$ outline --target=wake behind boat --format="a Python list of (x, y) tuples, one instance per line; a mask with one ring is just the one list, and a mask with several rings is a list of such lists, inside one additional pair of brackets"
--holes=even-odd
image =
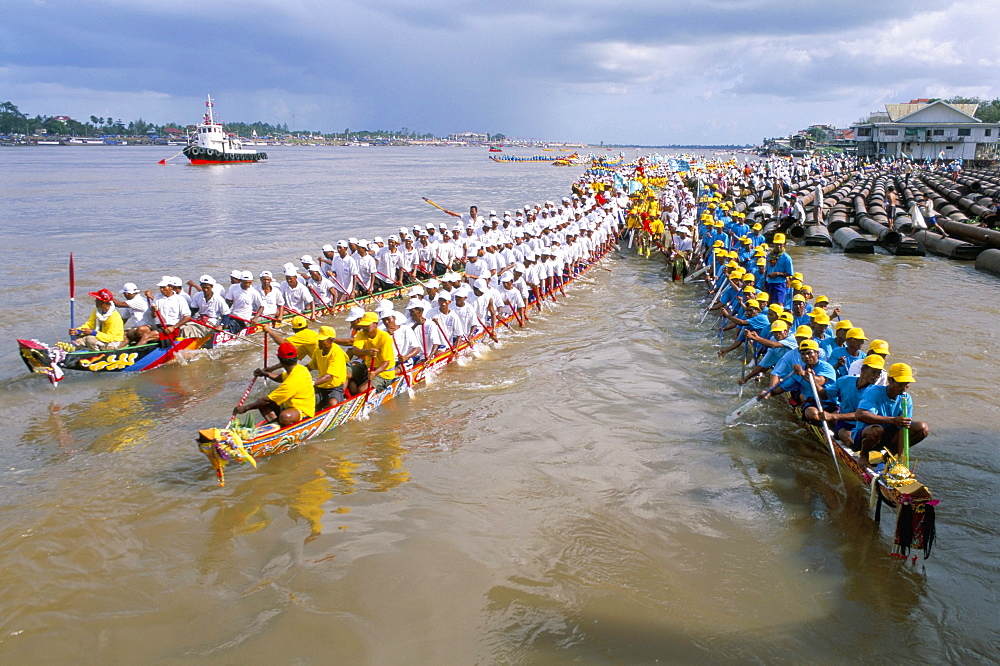
[(222, 124), (215, 119), (213, 111), (214, 103), (209, 95), (206, 102), (207, 109), (202, 123), (197, 126), (196, 134), (189, 139), (189, 145), (181, 152), (195, 165), (242, 163), (252, 163), (268, 159), (266, 153), (244, 148), (239, 138), (225, 131)]

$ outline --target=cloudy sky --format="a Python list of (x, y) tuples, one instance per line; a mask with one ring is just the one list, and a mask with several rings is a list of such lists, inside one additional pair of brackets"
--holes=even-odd
[(1000, 98), (1000, 40), (995, 40), (996, 0), (842, 0), (836, 3), (745, 0), (152, 0), (13, 0), (4, 3), (0, 27), (0, 101), (12, 101), (29, 115), (109, 116), (158, 122), (197, 122), (205, 94), (212, 93), (223, 120), (287, 123), (290, 127), (326, 131), (403, 128), (442, 135), (461, 130), (557, 140), (655, 145), (677, 143), (754, 143), (820, 122), (845, 126), (888, 102), (958, 95)]

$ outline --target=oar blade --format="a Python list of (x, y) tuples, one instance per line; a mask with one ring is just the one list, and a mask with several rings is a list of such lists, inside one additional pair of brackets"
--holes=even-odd
[(727, 425), (731, 425), (762, 401), (756, 396), (752, 398), (726, 417), (725, 422)]

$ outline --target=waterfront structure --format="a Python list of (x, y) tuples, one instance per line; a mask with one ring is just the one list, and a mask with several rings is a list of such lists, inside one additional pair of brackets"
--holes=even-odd
[(974, 116), (979, 104), (952, 104), (938, 100), (917, 99), (903, 104), (885, 104), (885, 112), (874, 112), (866, 121), (853, 124), (858, 157), (883, 157), (894, 158), (904, 156), (917, 160), (944, 160), (991, 161), (997, 159), (1000, 124), (984, 122)]

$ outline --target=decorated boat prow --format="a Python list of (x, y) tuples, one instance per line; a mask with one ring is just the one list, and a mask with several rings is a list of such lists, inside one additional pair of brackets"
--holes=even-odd
[(68, 351), (56, 346), (50, 346), (37, 340), (17, 339), (20, 356), (30, 372), (46, 375), (54, 387), (64, 378), (64, 370), (70, 370), (105, 373), (110, 372), (137, 372), (152, 369), (173, 360), (180, 351), (198, 349), (210, 344), (213, 336), (197, 338), (185, 338), (163, 343), (155, 342), (146, 344), (127, 346), (110, 350), (83, 350)]

